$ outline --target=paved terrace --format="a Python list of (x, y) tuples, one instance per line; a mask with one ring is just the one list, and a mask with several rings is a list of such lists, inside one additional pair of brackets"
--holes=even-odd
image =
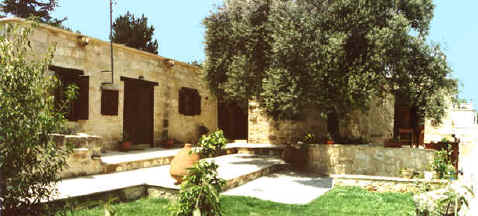
[[(180, 186), (174, 185), (174, 180), (169, 173), (170, 165), (138, 169), (130, 171), (118, 172), (109, 174), (95, 175), (63, 180), (57, 186), (59, 192), (55, 199), (62, 199), (85, 196), (138, 186), (142, 186), (146, 185), (170, 189), (174, 190), (178, 190)], [(285, 165), (284, 161), (275, 157), (245, 154), (233, 154), (205, 160), (211, 160), (219, 165), (218, 172), (219, 177), (225, 179), (230, 187), (238, 186), (248, 181), (273, 172), (275, 167)], [(121, 156), (116, 159), (120, 160)], [(125, 157), (129, 157), (127, 154)]]

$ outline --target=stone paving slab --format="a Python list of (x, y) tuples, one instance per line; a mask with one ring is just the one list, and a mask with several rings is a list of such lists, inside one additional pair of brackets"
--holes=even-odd
[(151, 159), (165, 157), (175, 156), (180, 149), (175, 149), (153, 148), (149, 148), (151, 149), (133, 151), (125, 152), (112, 152), (104, 153), (101, 158), (102, 163), (107, 164), (116, 164), (134, 161), (150, 160)]
[[(59, 193), (55, 199), (62, 199), (74, 197), (84, 196), (137, 186), (144, 185), (154, 186), (172, 189), (179, 189), (178, 185), (174, 185), (174, 180), (169, 174), (169, 165), (155, 167), (145, 168), (129, 171), (99, 175), (95, 175), (64, 180), (60, 182), (57, 186)], [(213, 161), (219, 165), (218, 172), (219, 177), (227, 180), (232, 180), (277, 165), (286, 164), (280, 159), (264, 156), (241, 154), (233, 154), (205, 160)]]
[(280, 203), (293, 204), (307, 204), (330, 190), (333, 186), (333, 179), (328, 177), (315, 176), (310, 174), (300, 173), (289, 171), (283, 171), (281, 172), (261, 177), (236, 188), (230, 189), (222, 194), (226, 195), (243, 196), (254, 197), (262, 200), (266, 200)]
[[(181, 148), (172, 149), (156, 148), (148, 148), (150, 149), (132, 151), (124, 152), (112, 152), (104, 153), (101, 157), (102, 163), (107, 164), (117, 164), (130, 162), (135, 161), (140, 161), (149, 160), (157, 158), (171, 157), (176, 155)], [(234, 143), (229, 143), (223, 148), (227, 150), (232, 149), (242, 148), (253, 149), (263, 148), (266, 149), (272, 149), (285, 148), (281, 145), (263, 144)]]

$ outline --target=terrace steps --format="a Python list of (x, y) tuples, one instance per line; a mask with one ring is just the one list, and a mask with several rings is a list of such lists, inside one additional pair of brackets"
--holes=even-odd
[[(169, 165), (164, 165), (146, 168), (141, 168), (133, 170), (81, 177), (62, 180), (57, 184), (58, 193), (53, 199), (60, 202), (74, 200), (79, 203), (84, 202), (90, 202), (93, 200), (106, 200), (115, 197), (123, 201), (135, 200), (144, 197), (158, 197), (169, 198), (175, 195), (179, 190), (179, 186), (174, 184), (174, 180), (169, 174)], [(225, 190), (237, 187), (248, 182), (263, 176), (268, 175), (287, 168), (287, 164), (282, 160), (275, 156), (271, 156), (248, 154), (231, 154), (203, 160), (213, 161), (219, 165), (218, 172), (219, 177), (226, 180)]]
[[(174, 157), (181, 149), (151, 148), (149, 149), (132, 151), (128, 152), (112, 152), (103, 154), (100, 159), (103, 169), (102, 173), (98, 174), (104, 174), (127, 171), (158, 166), (169, 165)], [(241, 153), (262, 155), (279, 156), (283, 148), (283, 146), (264, 144), (247, 144), (247, 142), (238, 142), (236, 143), (231, 143), (226, 145), (224, 153), (226, 155)]]

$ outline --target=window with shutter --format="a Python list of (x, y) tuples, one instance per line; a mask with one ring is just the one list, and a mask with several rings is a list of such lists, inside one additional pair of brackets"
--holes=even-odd
[(187, 116), (200, 115), (201, 111), (201, 106), (200, 108), (201, 100), (198, 90), (184, 87), (179, 90), (178, 107), (179, 113)]
[(74, 69), (71, 69), (54, 66), (50, 66), (49, 69), (55, 72), (56, 77), (58, 78), (61, 83), (59, 87), (55, 92), (55, 103), (57, 104), (57, 108), (60, 108), (62, 103), (66, 99), (65, 92), (68, 86), (74, 85), (78, 87), (78, 93), (76, 98), (66, 110), (61, 110), (65, 113), (65, 117), (70, 121), (84, 120), (88, 120), (89, 114), (89, 76), (82, 76), (83, 71)]
[(112, 90), (104, 89), (102, 90), (101, 101), (101, 114), (104, 115), (118, 115), (118, 111), (119, 93), (117, 90)]

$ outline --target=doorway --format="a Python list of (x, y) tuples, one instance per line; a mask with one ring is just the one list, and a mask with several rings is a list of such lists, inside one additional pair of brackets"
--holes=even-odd
[(124, 100), (123, 123), (123, 133), (126, 134), (134, 145), (139, 145), (148, 144), (153, 148), (154, 132), (154, 87), (157, 83), (136, 79), (121, 77), (121, 79), (124, 83)]
[(242, 104), (237, 103), (233, 102), (218, 102), (218, 124), (219, 128), (223, 130), (226, 138), (232, 140), (248, 140), (248, 117), (247, 102)]

